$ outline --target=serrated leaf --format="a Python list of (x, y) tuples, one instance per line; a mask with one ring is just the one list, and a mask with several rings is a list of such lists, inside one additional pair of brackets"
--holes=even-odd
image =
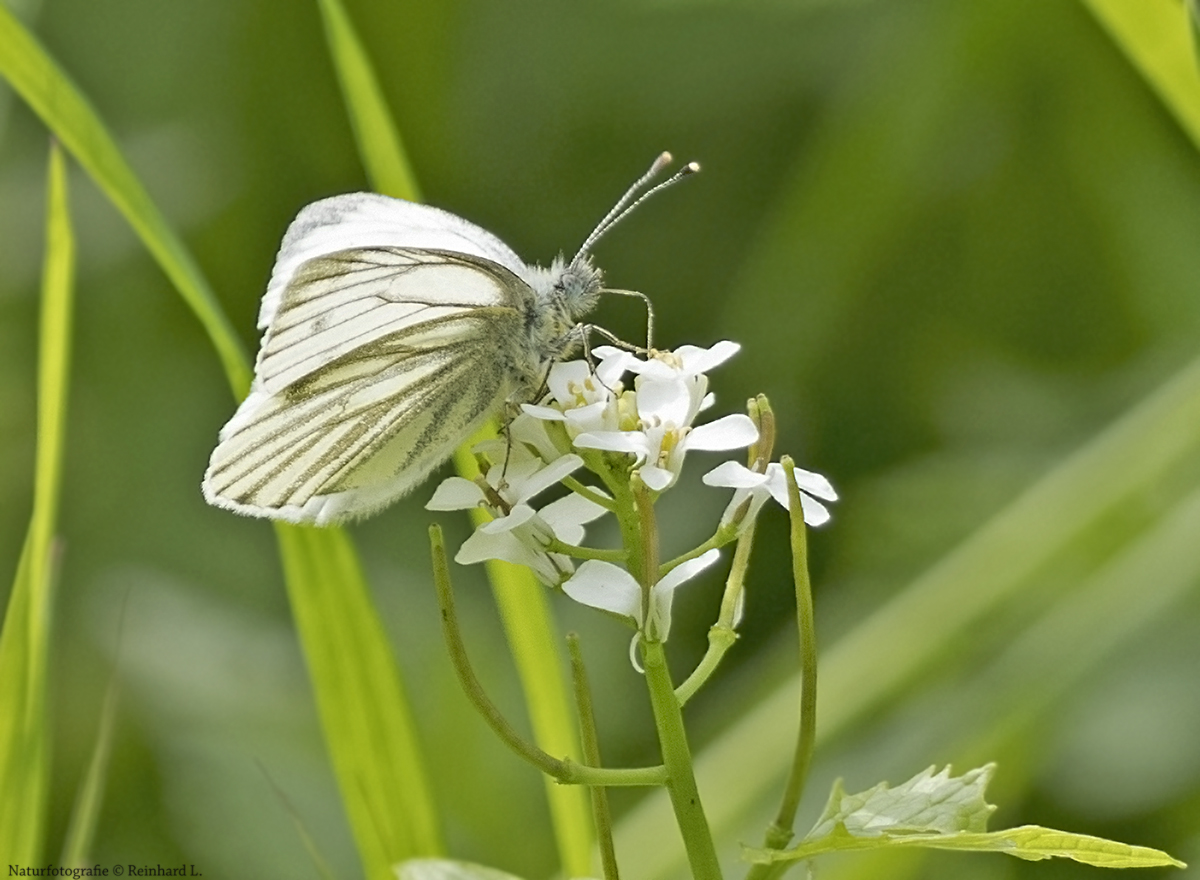
[(933, 832), (945, 834), (966, 831), (985, 832), (988, 818), (996, 808), (984, 801), (984, 791), (995, 769), (993, 763), (952, 778), (949, 765), (936, 774), (933, 765), (894, 789), (883, 782), (864, 792), (846, 796), (840, 780), (835, 782), (831, 796), (820, 819), (805, 837), (805, 841), (827, 836), (839, 826), (854, 836), (877, 836), (884, 833), (910, 833)]
[(992, 832), (986, 831), (987, 819), (996, 807), (987, 804), (983, 794), (996, 766), (989, 764), (952, 778), (949, 765), (935, 775), (933, 766), (893, 789), (884, 782), (860, 794), (846, 795), (839, 780), (835, 782), (829, 802), (816, 825), (795, 849), (785, 850), (747, 850), (745, 854), (749, 861), (765, 864), (801, 861), (826, 853), (900, 847), (1002, 853), (1029, 860), (1063, 857), (1094, 866), (1116, 868), (1167, 866), (1186, 867), (1163, 851), (1037, 826), (1023, 826)]
[(839, 825), (828, 837), (804, 843), (794, 849), (786, 851), (751, 850), (747, 854), (751, 861), (761, 863), (787, 862), (808, 859), (825, 853), (884, 848), (922, 848), (976, 852), (999, 852), (1028, 860), (1039, 860), (1056, 857), (1067, 858), (1097, 867), (1124, 868), (1171, 866), (1183, 868), (1185, 864), (1156, 849), (1131, 845), (1092, 836), (1049, 829), (1039, 826), (1023, 826), (992, 832), (961, 832), (949, 834), (884, 833), (869, 838), (852, 835)]

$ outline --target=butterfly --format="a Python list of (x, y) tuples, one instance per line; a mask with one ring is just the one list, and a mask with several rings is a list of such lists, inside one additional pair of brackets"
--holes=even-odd
[(664, 152), (594, 229), (572, 260), (556, 259), (548, 269), (525, 263), (495, 235), (453, 214), (433, 207), (366, 192), (337, 196), (305, 206), (286, 230), (261, 306), (258, 324), (263, 333), (250, 392), (221, 431), (201, 486), (208, 503), (243, 514), (305, 524), (330, 525), (370, 515), (413, 489), (506, 403), (531, 402), (542, 390), (550, 367), (585, 343), (590, 326), (579, 323), (605, 292), (643, 294), (607, 289), (588, 251), (602, 235), (649, 196), (700, 168), (691, 162), (667, 180), (639, 194), (672, 159)]

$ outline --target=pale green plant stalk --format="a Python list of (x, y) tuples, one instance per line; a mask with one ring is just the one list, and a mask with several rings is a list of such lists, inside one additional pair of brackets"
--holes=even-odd
[[(435, 812), (415, 745), (417, 740), (398, 673), (349, 538), (338, 529), (317, 530), (279, 524), (276, 529), (294, 613), (313, 627), (300, 626), (300, 635), (340, 790), (368, 877), (391, 878), (391, 865), (406, 858), (440, 851)], [(194, 259), (145, 191), (92, 107), (44, 50), (7, 9), (0, 4), (0, 73), (67, 147), (126, 218), (204, 326), (220, 358), (236, 398), (242, 398), (249, 386), (251, 365)], [(352, 711), (345, 704), (350, 696), (356, 701)]]
[(0, 850), (11, 862), (32, 862), (40, 859), (43, 847), (49, 762), (50, 727), (46, 716), (47, 662), (51, 631), (57, 519), (65, 439), (76, 248), (69, 214), (66, 162), (57, 144), (51, 146), (47, 186), (46, 251), (43, 273), (39, 343), (36, 451), (33, 510), (0, 635)]
[(1163, 103), (1195, 145), (1200, 148), (1200, 78), (1192, 38), (1192, 24), (1186, 3), (1175, 0), (1142, 0), (1133, 4), (1127, 0), (1082, 0)]
[[(578, 734), (573, 719), (554, 623), (543, 591), (527, 570), (492, 560), (486, 568), (525, 696), (536, 742), (549, 753), (579, 758)], [(397, 126), (389, 110), (373, 66), (340, 0), (318, 0), (328, 43), (361, 160), (374, 191), (415, 202), (421, 200), (420, 189)], [(559, 786), (547, 777), (545, 788), (562, 869), (569, 877), (591, 874), (593, 834), (585, 793), (577, 788)], [(455, 453), (454, 460), (459, 474), (469, 478), (477, 471), (471, 449), (476, 443), (497, 435), (494, 421), (484, 427)]]

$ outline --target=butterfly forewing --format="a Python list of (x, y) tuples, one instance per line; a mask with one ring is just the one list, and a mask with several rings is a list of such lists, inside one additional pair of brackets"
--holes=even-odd
[(204, 482), (209, 501), (247, 513), (322, 524), (369, 513), (414, 487), (520, 384), (520, 339), (532, 292), (505, 268), (476, 257), (411, 249), (373, 248), (320, 257), (298, 269), (265, 336), (254, 389), (223, 431)]
[(460, 254), (396, 248), (373, 248), (341, 252), (315, 259), (301, 266), (284, 292), (279, 309), (264, 336), (256, 369), (257, 382), (267, 391), (279, 391), (346, 354), (392, 334), (408, 334), (416, 328), (434, 327), (442, 319), (483, 307), (522, 307), (528, 287), (498, 264)]

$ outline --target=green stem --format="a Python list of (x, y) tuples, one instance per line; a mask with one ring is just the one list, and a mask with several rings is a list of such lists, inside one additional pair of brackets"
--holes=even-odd
[(680, 704), (676, 698), (662, 642), (646, 640), (641, 645), (645, 674), (665, 766), (668, 774), (667, 788), (684, 843), (694, 880), (720, 880), (721, 872), (710, 828), (704, 813), (693, 771), (692, 759), (683, 722)]
[[(578, 637), (575, 633), (569, 633), (567, 639), (572, 668), (575, 694), (580, 723), (581, 741), (583, 758), (588, 764), (598, 767), (602, 764), (591, 694)], [(590, 790), (591, 799), (604, 880), (620, 880), (612, 833), (612, 816), (606, 790), (600, 786), (592, 786)]]
[(709, 646), (701, 661), (692, 673), (675, 692), (681, 706), (685, 705), (704, 684), (718, 667), (726, 652), (735, 644), (738, 637), (735, 629), (754, 536), (755, 522), (747, 525), (739, 539), (723, 596), (718, 621), (709, 630)]
[(738, 538), (738, 525), (735, 521), (722, 526), (707, 540), (693, 549), (661, 565), (658, 572), (659, 580), (670, 571), (682, 563), (699, 556), (711, 549), (718, 549), (727, 545)]
[(575, 493), (610, 511), (614, 510), (614, 500), (603, 495), (591, 487), (584, 484), (572, 476), (562, 478), (561, 483)]
[(465, 694), (500, 739), (522, 758), (563, 784), (602, 786), (650, 786), (666, 784), (667, 774), (663, 766), (640, 768), (602, 768), (582, 765), (569, 759), (558, 759), (521, 737), (486, 694), (470, 664), (459, 628), (441, 528), (433, 524), (429, 529), (435, 581), (446, 643), (455, 670)]
[(615, 563), (624, 563), (626, 559), (626, 551), (619, 549), (606, 549), (592, 548), (571, 544), (552, 538), (544, 547), (549, 552), (564, 554), (579, 559), (591, 559), (607, 561)]
[(796, 812), (804, 787), (814, 748), (817, 686), (817, 657), (813, 602), (807, 563), (806, 529), (799, 490), (795, 480), (794, 464), (787, 455), (780, 459), (788, 484), (791, 543), (801, 658), (800, 724), (795, 753), (784, 796), (774, 822), (768, 829), (765, 843), (768, 848), (780, 849), (790, 841)]

